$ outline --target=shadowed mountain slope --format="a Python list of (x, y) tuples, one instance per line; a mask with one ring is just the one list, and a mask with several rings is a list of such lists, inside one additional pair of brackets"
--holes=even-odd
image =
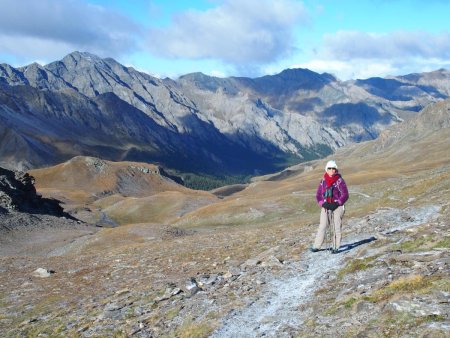
[(30, 168), (59, 163), (77, 155), (85, 154), (112, 160), (136, 160), (163, 164), (168, 167), (184, 171), (224, 174), (252, 173), (256, 170), (271, 170), (284, 165), (293, 155), (280, 151), (271, 141), (252, 134), (247, 138), (256, 146), (252, 147), (242, 142), (237, 142), (221, 132), (198, 112), (197, 107), (171, 84), (123, 66), (111, 59), (101, 59), (92, 54), (75, 52), (61, 60), (43, 67), (36, 64), (16, 69), (6, 65), (0, 66), (0, 118), (3, 122), (1, 131), (2, 145), (2, 165)]
[(445, 99), (448, 95), (450, 76), (446, 70), (386, 79), (372, 79), (342, 82), (328, 74), (320, 74), (304, 69), (289, 69), (277, 74), (253, 79), (233, 77), (221, 79), (198, 73), (186, 75), (177, 80), (159, 79), (120, 64), (111, 58), (102, 59), (90, 53), (73, 52), (60, 60), (44, 66), (36, 64), (15, 68), (5, 64), (0, 64), (0, 146), (1, 164), (7, 167), (24, 169), (48, 166), (63, 162), (77, 155), (87, 155), (116, 161), (127, 160), (157, 163), (180, 171), (216, 175), (252, 175), (276, 171), (291, 164), (325, 156), (346, 144), (376, 138), (384, 129), (414, 115), (425, 105)]

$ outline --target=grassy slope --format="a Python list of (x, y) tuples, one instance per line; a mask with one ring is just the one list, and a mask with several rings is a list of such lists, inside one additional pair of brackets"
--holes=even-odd
[[(79, 299), (90, 299), (94, 294), (107, 300), (113, 298), (115, 293), (124, 288), (132, 289), (135, 299), (151, 298), (164, 291), (168, 281), (176, 281), (201, 273), (225, 273), (231, 261), (237, 265), (270, 249), (277, 248), (276, 255), (281, 260), (296, 259), (310, 244), (316, 229), (318, 210), (314, 200), (315, 190), (323, 171), (325, 160), (308, 162), (309, 171), (302, 171), (281, 181), (256, 181), (242, 191), (174, 219), (164, 216), (165, 211), (173, 215), (174, 210), (148, 202), (142, 204), (142, 215), (161, 213), (156, 219), (172, 222), (173, 227), (163, 228), (143, 223), (100, 231), (96, 237), (66, 258), (56, 257), (46, 261), (47, 266), (53, 266), (57, 271), (76, 270), (76, 276), (59, 275), (56, 281), (69, 295), (73, 293)], [(347, 205), (346, 221), (367, 216), (378, 209), (387, 207), (394, 208), (417, 207), (436, 204), (442, 205), (440, 221), (441, 226), (450, 219), (450, 133), (448, 129), (436, 130), (429, 129), (419, 133), (415, 131), (401, 135), (401, 140), (390, 143), (389, 136), (340, 151), (334, 156), (350, 189), (351, 197)], [(345, 320), (354, 316), (355, 307), (366, 302), (380, 306), (395, 298), (396, 293), (409, 298), (420, 293), (432, 294), (448, 288), (448, 276), (435, 275), (433, 281), (422, 275), (395, 279), (391, 284), (376, 287), (367, 295), (344, 295), (336, 302), (343, 281), (354, 273), (378, 268), (387, 264), (372, 253), (377, 250), (401, 250), (406, 253), (415, 250), (419, 253), (438, 246), (449, 248), (448, 242), (434, 225), (425, 224), (410, 232), (401, 232), (399, 238), (381, 239), (368, 245), (367, 252), (361, 251), (362, 262), (348, 261), (339, 274), (340, 280), (330, 280), (317, 304), (312, 304), (316, 315)], [(410, 318), (389, 318), (382, 314), (374, 313), (371, 321), (340, 331), (350, 337), (371, 328), (385, 336), (405, 336), (420, 323)], [(44, 313), (63, 304), (67, 310), (60, 316), (70, 318), (70, 309), (77, 309), (77, 300), (58, 299), (57, 289), (50, 281), (40, 287), (44, 288), (39, 295), (34, 294), (34, 310), (27, 310), (17, 317), (8, 318), (10, 327), (19, 327), (24, 319), (36, 317), (32, 312), (42, 306)], [(7, 280), (0, 281), (7, 291), (12, 284), (11, 275), (15, 285), (25, 282), (27, 271), (44, 262), (27, 259), (16, 259), (17, 270), (10, 273)], [(136, 206), (136, 200), (114, 196), (97, 202), (102, 209), (117, 205), (116, 210), (122, 218), (132, 217), (120, 210), (129, 210), (129, 203)], [(86, 308), (94, 313), (78, 320), (78, 327), (94, 325), (92, 319), (101, 311), (93, 305)], [(162, 307), (148, 320), (150, 324), (159, 325), (169, 313)], [(28, 327), (45, 332), (53, 332), (51, 318), (47, 321), (40, 321)], [(306, 323), (304, 337), (322, 324), (311, 320)], [(178, 235), (171, 232), (174, 226), (194, 230), (181, 231)], [(401, 270), (403, 262), (389, 262), (394, 269)], [(145, 205), (155, 205), (155, 211), (145, 210)], [(160, 202), (166, 205), (172, 200), (162, 198)], [(218, 323), (212, 318), (208, 323), (212, 327)], [(234, 291), (230, 290), (226, 297), (233, 298)], [(112, 275), (111, 269), (121, 272)], [(95, 276), (108, 276), (107, 280)], [(426, 318), (439, 321), (443, 318)], [(13, 266), (12, 261), (3, 266)], [(21, 298), (16, 305), (21, 307)], [(13, 306), (6, 301), (4, 305)]]
[(215, 196), (207, 192), (188, 189), (160, 175), (157, 166), (145, 163), (104, 161), (93, 158), (79, 156), (65, 163), (52, 167), (30, 171), (31, 175), (35, 177), (37, 190), (45, 196), (57, 198), (65, 203), (65, 209), (73, 211), (77, 217), (89, 222), (95, 222), (100, 220), (104, 214), (117, 223), (122, 225), (132, 223), (148, 222), (153, 223), (166, 223), (171, 219), (200, 206), (218, 200)]

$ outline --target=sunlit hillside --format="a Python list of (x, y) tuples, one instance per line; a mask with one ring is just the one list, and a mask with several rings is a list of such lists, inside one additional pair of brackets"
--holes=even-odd
[[(295, 166), (275, 174), (254, 178), (248, 186), (232, 186), (212, 193), (189, 190), (157, 174), (154, 166), (136, 163), (116, 163), (81, 157), (59, 166), (32, 172), (39, 192), (62, 199), (75, 214), (97, 222), (102, 219), (121, 226), (103, 229), (67, 243), (60, 239), (60, 249), (51, 256), (2, 257), (0, 275), (1, 292), (0, 329), (8, 336), (133, 336), (192, 337), (262, 336), (268, 332), (284, 337), (448, 337), (448, 295), (450, 288), (448, 261), (450, 230), (450, 100), (426, 108), (415, 118), (382, 134), (380, 139), (341, 149), (332, 157)], [(315, 201), (315, 192), (329, 158), (335, 158), (350, 190), (343, 226), (343, 245), (336, 256), (325, 249), (315, 253), (308, 251), (317, 229), (319, 209)], [(44, 278), (31, 275), (39, 266), (54, 271)]]
[(96, 158), (79, 156), (57, 166), (29, 171), (36, 178), (36, 187), (41, 194), (59, 199), (65, 203), (65, 209), (71, 211), (74, 216), (89, 222), (96, 222), (100, 225), (113, 225), (144, 222), (154, 223), (167, 221), (206, 203), (211, 203), (217, 200), (215, 196), (206, 192), (187, 189), (161, 173), (158, 166), (146, 163), (128, 162), (114, 162), (102, 160)]

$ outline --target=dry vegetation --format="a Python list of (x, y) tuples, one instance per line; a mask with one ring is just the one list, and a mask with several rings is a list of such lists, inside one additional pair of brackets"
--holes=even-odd
[(40, 169), (29, 171), (36, 179), (36, 186), (40, 193), (46, 196), (56, 198), (64, 202), (65, 210), (71, 211), (74, 216), (89, 223), (96, 223), (102, 225), (101, 221), (105, 216), (115, 224), (122, 225), (149, 221), (153, 223), (165, 223), (191, 210), (218, 200), (216, 196), (210, 193), (188, 189), (161, 175), (158, 167), (150, 164), (131, 162), (113, 162), (101, 160), (95, 158), (78, 156), (67, 162), (50, 168)]
[[(221, 318), (232, 309), (245, 305), (244, 297), (258, 293), (262, 287), (251, 272), (204, 296), (185, 297), (178, 295), (166, 301), (155, 301), (169, 290), (181, 289), (188, 278), (215, 275), (224, 276), (254, 257), (274, 257), (280, 262), (299, 262), (315, 235), (318, 213), (314, 195), (327, 159), (292, 168), (287, 178), (271, 181), (256, 179), (244, 189), (221, 199), (210, 193), (189, 190), (159, 176), (130, 168), (144, 166), (152, 171), (157, 168), (146, 164), (115, 163), (78, 158), (53, 168), (31, 171), (37, 180), (38, 190), (45, 195), (63, 197), (67, 206), (89, 220), (98, 221), (103, 213), (122, 226), (103, 229), (77, 244), (67, 248), (63, 255), (55, 257), (1, 257), (0, 328), (3, 336), (110, 336), (125, 337), (140, 333), (139, 325), (151, 329), (154, 336), (175, 337), (206, 337), (219, 326)], [(336, 275), (322, 281), (314, 299), (303, 311), (310, 311), (299, 337), (326, 336), (335, 323), (342, 323), (334, 336), (349, 337), (410, 337), (412, 332), (418, 336), (445, 337), (442, 323), (448, 323), (448, 313), (428, 311), (432, 305), (442, 309), (441, 296), (450, 293), (448, 265), (450, 204), (450, 178), (449, 129), (420, 136), (416, 133), (402, 134), (402, 141), (391, 141), (388, 133), (379, 140), (344, 149), (334, 156), (349, 187), (351, 197), (346, 207), (344, 238), (360, 233), (376, 235), (377, 240), (352, 251)], [(388, 234), (382, 232), (390, 227), (391, 219), (381, 213), (387, 210), (417, 210), (440, 206), (439, 218)], [(37, 267), (45, 267), (57, 272), (49, 278), (30, 277)], [(116, 306), (128, 311), (115, 320), (107, 309)], [(421, 303), (426, 310), (424, 315), (405, 309), (408, 305), (412, 308)], [(267, 268), (267, 276), (281, 272), (283, 264)], [(382, 221), (372, 226), (371, 220), (377, 218)]]

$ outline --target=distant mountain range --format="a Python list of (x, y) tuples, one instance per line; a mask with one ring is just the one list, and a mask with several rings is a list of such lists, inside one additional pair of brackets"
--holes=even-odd
[(5, 64), (0, 64), (0, 166), (12, 169), (26, 169), (43, 167), (63, 162), (77, 155), (87, 155), (115, 161), (124, 160), (156, 163), (179, 171), (217, 175), (253, 175), (274, 171), (291, 164), (325, 156), (346, 144), (374, 139), (387, 127), (410, 118), (427, 105), (450, 97), (450, 72), (442, 69), (433, 72), (386, 78), (373, 78), (362, 80), (341, 81), (329, 74), (320, 74), (304, 69), (287, 69), (278, 74), (256, 78), (233, 77), (219, 78), (197, 73), (185, 75), (176, 80), (156, 78), (122, 65), (110, 58), (103, 59), (89, 53), (73, 52), (60, 60), (44, 66), (36, 64), (15, 68)]

